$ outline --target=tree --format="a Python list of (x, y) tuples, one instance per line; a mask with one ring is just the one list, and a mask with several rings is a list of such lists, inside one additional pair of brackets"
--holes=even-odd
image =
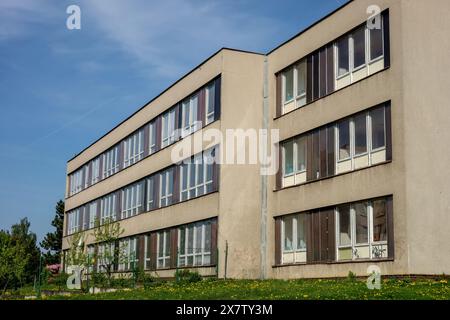
[(61, 253), (62, 245), (63, 229), (64, 213), (64, 201), (59, 200), (55, 207), (55, 216), (51, 223), (52, 226), (56, 228), (55, 232), (47, 233), (43, 240), (40, 244), (41, 247), (48, 251), (44, 254), (44, 260), (45, 264), (55, 264), (60, 262)]
[(8, 231), (0, 230), (0, 284), (4, 293), (7, 288), (12, 286), (17, 287), (18, 284), (22, 283), (25, 273), (25, 268), (28, 262), (28, 258), (24, 247), (19, 245), (13, 245), (11, 236)]
[(25, 283), (29, 283), (33, 281), (36, 274), (38, 270), (40, 257), (40, 250), (37, 245), (36, 240), (36, 234), (30, 231), (30, 223), (27, 218), (22, 218), (18, 224), (14, 224), (11, 228), (11, 246), (23, 247), (25, 254), (25, 258), (27, 261), (24, 272), (24, 275), (22, 279)]

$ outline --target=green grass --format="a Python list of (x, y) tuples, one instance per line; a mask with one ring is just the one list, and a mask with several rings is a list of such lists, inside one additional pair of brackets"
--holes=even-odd
[(365, 300), (382, 299), (450, 299), (450, 285), (447, 279), (436, 280), (424, 279), (405, 279), (383, 279), (380, 291), (367, 289), (365, 281), (344, 279), (334, 280), (307, 279), (297, 280), (266, 280), (262, 281), (254, 280), (204, 280), (196, 283), (178, 284), (174, 282), (164, 282), (147, 289), (141, 288), (123, 291), (95, 294), (76, 294), (69, 296), (49, 296), (48, 299), (170, 299), (211, 299), (215, 300), (228, 299), (299, 299), (303, 300), (324, 299), (361, 299)]

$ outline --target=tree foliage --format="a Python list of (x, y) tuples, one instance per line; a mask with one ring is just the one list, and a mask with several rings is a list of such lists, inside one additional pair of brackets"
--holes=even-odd
[(60, 262), (62, 243), (63, 232), (64, 210), (64, 201), (59, 200), (55, 207), (55, 214), (54, 218), (51, 223), (52, 226), (55, 227), (55, 231), (47, 233), (43, 240), (41, 241), (40, 246), (47, 250), (44, 256), (44, 260), (45, 264), (55, 264)]

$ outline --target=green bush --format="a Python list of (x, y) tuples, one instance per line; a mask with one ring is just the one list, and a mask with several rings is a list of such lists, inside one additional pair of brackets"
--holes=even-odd
[(177, 270), (174, 275), (177, 280), (182, 283), (192, 283), (197, 282), (202, 280), (202, 279), (199, 273), (195, 271), (194, 272), (187, 269), (183, 269), (181, 270)]
[(52, 276), (49, 280), (48, 282), (49, 284), (53, 284), (57, 286), (59, 290), (61, 290), (66, 287), (67, 280), (69, 275), (63, 272)]
[(351, 271), (350, 270), (347, 276), (347, 279), (352, 282), (355, 281), (356, 281), (356, 274)]
[(91, 274), (91, 278), (90, 285), (93, 286), (100, 288), (104, 288), (108, 287), (108, 279), (105, 273), (101, 272), (92, 272)]

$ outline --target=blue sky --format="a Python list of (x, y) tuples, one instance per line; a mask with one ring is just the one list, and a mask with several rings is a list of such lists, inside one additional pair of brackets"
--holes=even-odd
[[(130, 1), (108, 0), (72, 1), (0, 0), (0, 229), (6, 229), (26, 216), (40, 239), (50, 230), (56, 202), (64, 197), (66, 166), (67, 160), (80, 151), (221, 47), (229, 47), (265, 53), (346, 2), (346, 0), (289, 0), (285, 1), (251, 0), (202, 0)], [(71, 3), (81, 7), (81, 30), (67, 30), (66, 25), (66, 9)]]

